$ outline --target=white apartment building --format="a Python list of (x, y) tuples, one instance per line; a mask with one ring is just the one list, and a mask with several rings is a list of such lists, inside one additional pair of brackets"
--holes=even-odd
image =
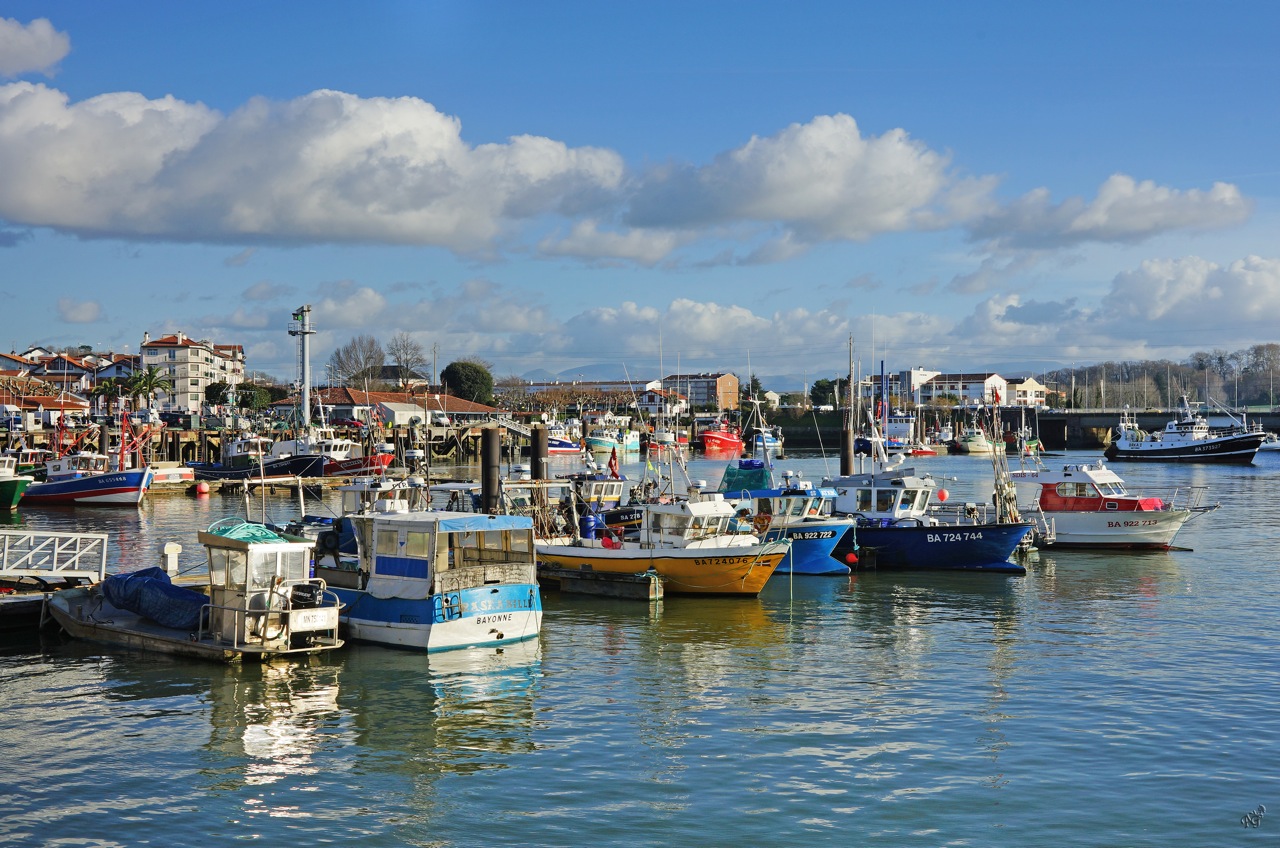
[(181, 332), (152, 340), (148, 332), (144, 334), (140, 352), (142, 370), (152, 367), (158, 368), (173, 384), (173, 391), (158, 393), (156, 402), (160, 410), (189, 413), (201, 411), (207, 386), (223, 381), (233, 388), (244, 381), (245, 365), (243, 349), (241, 345), (215, 345), (205, 340), (197, 341), (189, 338)]

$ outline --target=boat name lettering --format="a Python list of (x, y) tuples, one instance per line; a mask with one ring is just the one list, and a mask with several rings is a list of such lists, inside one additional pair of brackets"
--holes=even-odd
[(1108, 521), (1107, 528), (1121, 528), (1151, 526), (1156, 526), (1159, 522), (1153, 519), (1145, 519), (1143, 520), (1117, 521)]
[(524, 610), (532, 608), (532, 598), (518, 598), (488, 599), (461, 604), (461, 614), (475, 614), (505, 610)]
[(832, 538), (836, 535), (834, 530), (820, 530), (818, 531), (801, 531), (789, 533), (789, 537), (794, 540), (816, 540)]
[(746, 564), (751, 562), (756, 558), (748, 556), (741, 556), (737, 557), (720, 557), (713, 559), (695, 558), (694, 563), (696, 567), (704, 567), (709, 568), (718, 566), (741, 565)]
[(954, 542), (970, 540), (980, 540), (984, 537), (981, 531), (956, 531), (954, 532), (947, 532), (931, 533), (927, 534), (927, 540), (930, 543), (943, 542)]
[(503, 614), (499, 614), (479, 616), (477, 619), (477, 624), (488, 624), (506, 622), (512, 622), (513, 616), (510, 612)]

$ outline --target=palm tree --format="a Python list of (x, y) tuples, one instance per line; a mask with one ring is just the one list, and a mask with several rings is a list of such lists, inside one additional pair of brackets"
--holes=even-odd
[(135, 372), (128, 382), (128, 391), (131, 397), (145, 397), (148, 401), (148, 409), (152, 406), (157, 392), (171, 392), (173, 388), (173, 381), (156, 366), (149, 366), (143, 371)]
[(90, 397), (101, 402), (102, 410), (104, 414), (109, 412), (113, 402), (126, 395), (128, 391), (126, 378), (106, 378), (97, 382), (89, 392)]

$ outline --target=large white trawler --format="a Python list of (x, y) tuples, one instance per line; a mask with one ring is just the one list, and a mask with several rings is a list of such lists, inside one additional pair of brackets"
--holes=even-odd
[(1222, 410), (1232, 421), (1231, 425), (1223, 427), (1210, 427), (1205, 417), (1194, 410), (1187, 396), (1180, 397), (1179, 418), (1168, 422), (1162, 431), (1149, 433), (1140, 429), (1135, 414), (1126, 407), (1121, 416), (1115, 439), (1106, 449), (1105, 456), (1110, 460), (1182, 461), (1251, 464), (1267, 435), (1258, 425), (1249, 425), (1226, 410)]

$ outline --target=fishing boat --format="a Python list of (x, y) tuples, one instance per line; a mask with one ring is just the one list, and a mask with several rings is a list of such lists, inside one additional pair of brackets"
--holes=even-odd
[(345, 605), (341, 617), (350, 639), (430, 652), (513, 643), (536, 637), (540, 631), (542, 611), (534, 549), (533, 522), (525, 517), (411, 509), (405, 512), (377, 512), (353, 517), (359, 540), (359, 567), (353, 575), (317, 562), (316, 575), (335, 578), (331, 589)]
[(537, 551), (539, 565), (563, 570), (634, 574), (652, 570), (662, 578), (665, 593), (684, 594), (757, 596), (787, 554), (790, 546), (786, 541), (763, 542), (752, 534), (730, 532), (729, 525), (735, 510), (719, 493), (692, 492), (686, 501), (639, 504), (643, 517), (636, 537), (608, 530), (592, 513), (585, 513), (578, 534), (565, 540), (539, 541)]
[(45, 465), (49, 459), (57, 457), (53, 451), (41, 448), (28, 448), (21, 446), (5, 450), (4, 455), (13, 457), (16, 463), (15, 472), (20, 475), (29, 475), (38, 480), (43, 479), (45, 472)]
[(1126, 407), (1115, 433), (1115, 438), (1103, 453), (1106, 458), (1112, 460), (1211, 462), (1237, 464), (1251, 464), (1267, 436), (1259, 425), (1249, 425), (1224, 408), (1222, 412), (1231, 418), (1232, 424), (1224, 427), (1210, 427), (1205, 417), (1193, 408), (1187, 396), (1180, 397), (1179, 417), (1168, 422), (1162, 431), (1149, 433), (1140, 429), (1135, 414)]
[(1263, 443), (1259, 447), (1259, 451), (1280, 451), (1280, 436), (1273, 432), (1266, 432)]
[(567, 424), (556, 422), (547, 426), (547, 453), (553, 455), (564, 455), (581, 453), (583, 449), (583, 443), (580, 436), (576, 435)]
[(586, 448), (592, 452), (607, 452), (614, 450), (625, 452), (638, 452), (640, 448), (640, 433), (630, 428), (630, 416), (620, 416), (607, 413), (597, 413), (588, 416), (589, 427), (585, 440)]
[(790, 542), (790, 554), (778, 565), (778, 573), (817, 575), (846, 575), (851, 572), (848, 563), (838, 558), (837, 551), (852, 551), (854, 543), (854, 521), (846, 517), (837, 517), (832, 514), (837, 492), (832, 488), (819, 488), (789, 472), (783, 473), (781, 481), (776, 481), (766, 462), (759, 459), (742, 459), (726, 468), (717, 489), (735, 510), (735, 518), (765, 541), (783, 539)]
[(153, 472), (149, 466), (123, 468), (108, 455), (90, 452), (78, 452), (47, 460), (44, 480), (27, 485), (20, 502), (22, 506), (79, 505), (136, 506), (142, 501), (152, 482)]
[(268, 437), (245, 433), (225, 443), (221, 460), (217, 462), (194, 462), (188, 464), (194, 471), (197, 480), (282, 482), (323, 477), (326, 457), (317, 453), (282, 456), (272, 456), (274, 441)]
[(890, 457), (885, 453), (876, 420), (868, 415), (873, 453), (872, 457), (849, 457), (861, 466), (850, 473), (823, 480), (822, 486), (836, 489), (835, 513), (855, 519), (858, 564), (877, 568), (980, 571), (1025, 574), (1026, 568), (1010, 559), (1016, 551), (1028, 544), (1033, 525), (1022, 519), (1017, 510), (1017, 494), (1003, 450), (991, 454), (996, 489), (990, 504), (967, 503), (957, 507), (944, 506), (949, 496), (932, 475), (904, 466), (905, 456)]
[(765, 419), (760, 399), (751, 398), (747, 400), (750, 407), (747, 417), (742, 429), (742, 439), (746, 451), (754, 457), (782, 457), (784, 449), (784, 437), (779, 426), (769, 424)]
[(276, 441), (270, 447), (270, 457), (274, 459), (301, 456), (320, 455), (324, 457), (321, 473), (324, 477), (371, 475), (382, 475), (394, 460), (394, 446), (388, 443), (377, 444), (372, 453), (366, 455), (361, 444), (353, 440), (337, 436), (331, 427), (315, 427), (296, 439)]
[(312, 654), (340, 648), (338, 601), (322, 580), (310, 576), (312, 544), (288, 541), (258, 525), (247, 525), (237, 520), (217, 523), (197, 535), (208, 557), (208, 581), (200, 590), (174, 583), (166, 568), (153, 567), (112, 575), (90, 586), (64, 589), (51, 595), (46, 605), (50, 614), (63, 630), (75, 638), (132, 649), (225, 662)]
[(976, 419), (964, 426), (953, 442), (954, 449), (959, 453), (975, 455), (991, 455), (995, 450), (995, 444), (988, 436), (984, 428)]
[(697, 430), (695, 437), (698, 446), (704, 453), (735, 457), (741, 454), (744, 448), (742, 437), (736, 428), (731, 427), (726, 420), (718, 416), (708, 420), (702, 419), (696, 424)]
[(36, 480), (31, 476), (17, 474), (17, 457), (0, 455), (0, 510), (12, 511), (16, 509), (25, 491)]
[(1023, 515), (1037, 524), (1037, 544), (1047, 547), (1168, 550), (1180, 529), (1190, 519), (1217, 509), (1218, 505), (1204, 505), (1205, 486), (1177, 487), (1165, 497), (1146, 496), (1128, 491), (1122, 479), (1101, 460), (1089, 463), (1071, 463), (1058, 468), (1037, 467), (1011, 471), (1017, 489)]

